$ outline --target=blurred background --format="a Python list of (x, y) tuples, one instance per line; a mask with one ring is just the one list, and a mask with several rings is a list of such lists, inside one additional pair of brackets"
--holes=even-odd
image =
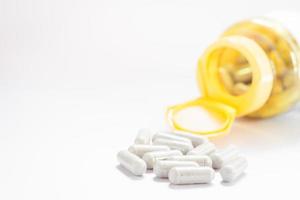
[[(167, 128), (164, 118), (165, 107), (200, 96), (195, 79), (196, 63), (204, 49), (218, 37), (225, 28), (240, 20), (255, 16), (260, 16), (274, 10), (283, 10), (300, 12), (300, 3), (295, 0), (258, 0), (248, 1), (228, 0), (224, 1), (174, 0), (119, 0), (26, 0), (0, 0), (0, 172), (0, 199), (96, 199), (124, 197), (139, 198), (139, 194), (148, 191), (150, 187), (154, 192), (144, 198), (155, 198), (158, 190), (162, 197), (182, 198), (201, 194), (219, 198), (232, 195), (232, 198), (251, 197), (258, 192), (262, 195), (270, 198), (270, 194), (285, 197), (281, 187), (275, 180), (289, 184), (289, 192), (298, 190), (293, 182), (300, 178), (299, 167), (299, 132), (300, 108), (296, 106), (293, 111), (275, 118), (259, 121), (237, 120), (230, 135), (215, 141), (218, 145), (237, 144), (249, 156), (250, 164), (247, 176), (234, 187), (225, 187), (218, 183), (213, 187), (201, 188), (186, 188), (180, 193), (164, 184), (156, 183), (150, 177), (145, 183), (130, 179), (115, 167), (117, 163), (114, 157), (117, 151), (130, 145), (139, 128), (150, 127), (156, 130), (163, 130)], [(268, 191), (263, 186), (271, 184), (273, 188)], [(243, 195), (250, 191), (254, 192), (247, 197)]]

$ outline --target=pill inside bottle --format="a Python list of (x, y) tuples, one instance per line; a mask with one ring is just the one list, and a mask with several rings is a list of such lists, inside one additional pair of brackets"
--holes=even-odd
[(219, 77), (220, 85), (223, 85), (224, 89), (228, 91), (231, 94), (236, 96), (241, 95), (247, 92), (251, 85), (252, 81), (252, 69), (250, 64), (247, 60), (241, 53), (236, 50), (229, 48), (220, 49), (213, 54), (211, 58), (213, 62), (218, 62), (218, 73), (217, 73)]

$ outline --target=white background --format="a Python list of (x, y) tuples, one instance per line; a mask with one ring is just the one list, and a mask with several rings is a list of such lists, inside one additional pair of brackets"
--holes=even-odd
[(153, 199), (157, 198), (180, 199), (224, 199), (229, 198), (234, 199), (273, 198), (299, 197), (300, 161), (300, 107), (294, 107), (293, 111), (275, 118), (257, 121), (237, 120), (232, 131), (227, 137), (214, 141), (221, 147), (230, 144), (237, 144), (248, 158), (249, 166), (247, 173), (236, 182), (230, 185), (222, 183), (218, 175), (212, 185), (204, 185), (175, 187), (148, 174), (142, 178), (132, 177), (118, 166), (115, 155), (120, 149), (125, 149), (131, 144), (138, 129), (144, 127), (162, 130), (167, 128), (164, 119), (164, 111), (167, 106), (182, 102), (199, 96), (195, 79), (196, 62), (204, 48), (216, 39), (219, 34), (232, 23), (242, 19), (267, 13), (273, 10), (289, 10), (300, 11), (300, 5), (297, 0), (243, 1), (192, 0), (182, 1), (177, 0), (145, 1), (140, 0), (116, 1), (91, 0), (85, 1), (73, 0), (31, 0), (26, 1), (2, 0), (0, 4), (0, 157), (0, 199), (6, 200), (13, 199), (44, 200), (49, 199)]

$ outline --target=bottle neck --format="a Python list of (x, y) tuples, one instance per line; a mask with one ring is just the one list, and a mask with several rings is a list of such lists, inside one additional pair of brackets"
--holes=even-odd
[[(226, 37), (223, 37), (211, 45), (204, 53), (199, 61), (198, 72), (198, 78), (203, 95), (207, 97), (231, 106), (236, 109), (237, 116), (244, 116), (257, 110), (265, 104), (271, 94), (273, 83), (273, 73), (270, 61), (266, 53), (255, 41), (243, 36), (230, 36)], [(229, 66), (238, 68), (237, 63), (241, 58), (247, 63), (251, 70), (251, 82), (248, 89), (241, 94), (236, 94), (231, 91), (222, 80), (223, 74), (220, 74), (220, 70), (224, 66)], [(232, 74), (230, 77), (233, 79)], [(230, 71), (229, 67), (227, 71)]]

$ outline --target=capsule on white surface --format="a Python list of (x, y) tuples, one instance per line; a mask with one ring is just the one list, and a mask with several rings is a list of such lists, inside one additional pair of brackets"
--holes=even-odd
[(127, 149), (131, 152), (140, 157), (143, 157), (144, 154), (148, 152), (159, 151), (167, 151), (171, 149), (167, 146), (161, 145), (153, 145), (139, 144), (135, 144), (131, 146)]
[(206, 155), (185, 155), (183, 156), (172, 156), (168, 158), (168, 160), (185, 161), (192, 161), (196, 162), (199, 166), (204, 167), (212, 167), (212, 161), (210, 157)]
[(171, 168), (176, 167), (199, 167), (199, 166), (196, 162), (190, 161), (183, 161), (165, 160), (158, 160), (155, 164), (153, 168), (153, 171), (156, 176), (162, 178), (167, 178), (168, 176), (168, 174)]
[(190, 141), (188, 142), (176, 141), (168, 139), (157, 139), (153, 141), (153, 144), (156, 145), (164, 145), (168, 146), (173, 150), (178, 150), (182, 152), (184, 154), (185, 154), (192, 149), (193, 149), (192, 143)]
[(241, 156), (228, 163), (223, 167), (221, 168), (220, 173), (222, 178), (224, 182), (231, 182), (235, 180), (244, 172), (248, 165), (247, 160), (243, 157)]
[(152, 142), (153, 131), (150, 129), (149, 129), (143, 128), (145, 129), (141, 129), (139, 130), (134, 142), (136, 144), (151, 144)]
[(147, 169), (145, 161), (140, 158), (136, 155), (132, 153), (127, 150), (122, 150), (124, 151), (120, 151), (117, 155), (117, 158), (121, 166), (122, 166), (132, 173), (133, 174), (139, 176), (143, 175), (146, 171)]
[(239, 151), (235, 146), (231, 145), (224, 149), (223, 150), (217, 151), (211, 154), (210, 157), (212, 160), (213, 164), (213, 168), (218, 169), (222, 168), (225, 165), (231, 161), (235, 159), (239, 156), (240, 152)]
[(148, 169), (152, 169), (156, 161), (159, 160), (167, 159), (168, 157), (173, 156), (183, 155), (181, 151), (177, 150), (171, 150), (169, 151), (157, 151), (145, 153), (143, 157), (143, 160), (146, 162), (147, 166)]
[(198, 146), (187, 153), (187, 155), (210, 155), (210, 154), (215, 152), (216, 151), (216, 147), (213, 143), (209, 142), (205, 142), (207, 143), (204, 143)]
[(190, 142), (192, 141), (187, 138), (175, 135), (170, 133), (159, 132), (157, 133), (153, 136), (153, 141), (155, 141), (157, 139), (167, 139), (175, 141), (179, 141), (188, 143), (192, 143)]
[(186, 132), (173, 132), (171, 133), (177, 136), (183, 137), (188, 139), (191, 140), (192, 143), (194, 147), (195, 147), (207, 142), (208, 141), (207, 137), (203, 136), (190, 133)]
[(182, 184), (194, 184), (209, 183), (214, 179), (215, 175), (215, 173), (213, 169), (209, 167), (175, 167), (170, 170), (168, 175), (169, 181), (173, 184), (179, 185)]

